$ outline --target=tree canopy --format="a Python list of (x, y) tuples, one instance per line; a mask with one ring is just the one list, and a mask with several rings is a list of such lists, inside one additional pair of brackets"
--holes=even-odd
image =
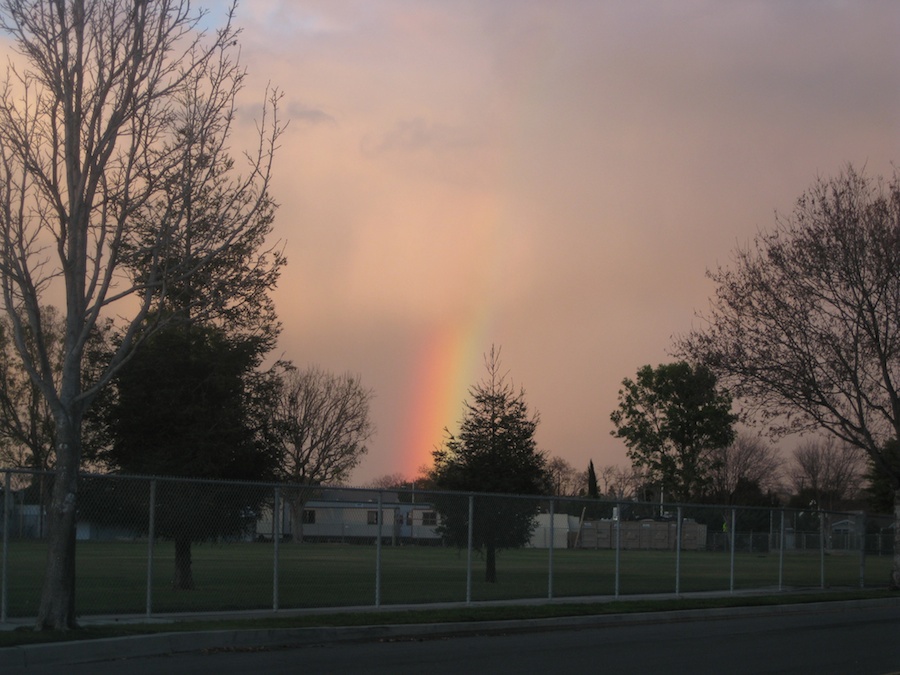
[(900, 473), (887, 450), (890, 441), (900, 439), (900, 177), (896, 174), (889, 180), (873, 179), (849, 166), (834, 178), (818, 180), (799, 198), (791, 215), (777, 218), (773, 230), (761, 232), (750, 246), (736, 250), (732, 264), (708, 273), (718, 288), (707, 312), (700, 317), (703, 325), (677, 341), (677, 352), (707, 365), (775, 434), (824, 430), (867, 453), (875, 469), (889, 480), (895, 494), (896, 536), (891, 585), (900, 588)]
[(596, 472), (594, 466), (593, 461), (589, 460), (587, 475), (587, 497), (594, 499), (598, 499), (600, 496)]
[[(870, 508), (879, 513), (890, 513), (894, 506), (894, 491), (892, 487), (890, 475), (875, 468), (874, 463), (869, 459), (865, 476), (868, 481), (867, 491)], [(900, 472), (900, 442), (893, 440), (888, 441), (885, 453), (892, 470)]]
[[(111, 467), (124, 473), (240, 481), (274, 479), (277, 459), (268, 416), (275, 390), (267, 378), (255, 372), (259, 359), (258, 342), (230, 338), (219, 328), (187, 324), (157, 333), (146, 340), (115, 380), (115, 397), (105, 414), (111, 443), (102, 457)], [(197, 482), (161, 481), (155, 517), (155, 535), (173, 539), (176, 545), (174, 588), (191, 589), (195, 584), (191, 566), (191, 543), (242, 534), (249, 523), (246, 515), (259, 510), (261, 494), (238, 490)], [(134, 495), (120, 494), (119, 502), (127, 502)]]
[[(0, 437), (2, 444), (0, 451), (0, 462), (8, 466), (26, 467), (39, 471), (46, 471), (53, 467), (56, 442), (53, 418), (47, 402), (23, 365), (15, 344), (12, 326), (7, 318), (3, 316), (0, 320)], [(62, 349), (64, 325), (55, 307), (44, 307), (42, 311), (49, 360), (57, 371), (62, 368)], [(30, 333), (27, 329), (24, 333), (24, 345), (32, 352), (36, 346)]]
[[(135, 346), (174, 315), (162, 310), (168, 297), (190, 287), (191, 319), (238, 314), (242, 303), (233, 289), (245, 281), (260, 289), (272, 284), (282, 261), (279, 249), (259, 246), (270, 231), (275, 205), (269, 193), (272, 163), (281, 128), (276, 114), (279, 92), (269, 92), (257, 125), (258, 141), (240, 166), (229, 153), (237, 94), (243, 86), (245, 72), (238, 62), (237, 32), (229, 10), (220, 29), (204, 31), (209, 19), (187, 0), (0, 0), (0, 26), (18, 55), (10, 60), (0, 90), (0, 293), (22, 365), (50, 408), (55, 428), (57, 473), (48, 510), (48, 557), (36, 627), (66, 629), (75, 626), (75, 525), (84, 415), (95, 398), (128, 359)], [(116, 321), (120, 338), (109, 359), (85, 378), (84, 361), (90, 335), (106, 317)], [(64, 325), (61, 368), (50, 357), (52, 337), (40, 309), (58, 297)], [(237, 256), (249, 264), (220, 266), (220, 262)]]
[[(442, 445), (433, 452), (434, 464), (430, 477), (436, 490), (489, 493), (479, 497), (475, 507), (472, 537), (473, 546), (486, 552), (486, 581), (496, 582), (496, 553), (499, 549), (523, 546), (528, 542), (535, 527), (536, 502), (504, 497), (498, 495), (542, 495), (551, 490), (546, 457), (537, 448), (534, 436), (539, 420), (537, 413), (530, 414), (523, 389), (517, 392), (501, 370), (499, 349), (493, 349), (485, 358), (486, 377), (468, 391), (471, 399), (464, 402), (464, 412), (458, 435), (449, 434)], [(460, 547), (466, 546), (468, 535), (468, 515), (465, 509), (438, 498), (435, 505), (442, 514), (440, 530), (448, 540)]]
[(275, 454), (270, 438), (262, 430), (268, 421), (257, 419), (253, 404), (253, 375), (259, 356), (251, 343), (231, 341), (220, 329), (198, 325), (185, 325), (158, 333), (147, 340), (116, 378), (116, 397), (109, 414), (113, 443), (103, 457), (113, 466), (130, 473), (233, 480), (274, 478)]
[(737, 434), (731, 445), (713, 449), (710, 454), (711, 463), (710, 472), (710, 491), (709, 496), (713, 502), (728, 504), (748, 504), (741, 499), (747, 496), (755, 497), (753, 488), (748, 491), (751, 485), (761, 492), (775, 491), (781, 483), (783, 462), (778, 449), (759, 436), (745, 431)]
[(581, 484), (579, 472), (568, 461), (561, 457), (552, 457), (547, 460), (546, 466), (547, 474), (550, 480), (551, 494), (558, 496), (577, 496), (580, 489), (583, 493), (584, 488)]
[(865, 466), (865, 456), (856, 448), (845, 443), (839, 442), (832, 436), (817, 439), (811, 438), (800, 443), (794, 450), (789, 474), (796, 496), (800, 498), (799, 503), (806, 507), (813, 500), (818, 508), (830, 510), (846, 507), (845, 501), (849, 500), (861, 493)]
[(661, 487), (667, 497), (680, 501), (699, 499), (709, 487), (713, 450), (727, 446), (733, 441), (736, 417), (731, 411), (731, 396), (717, 388), (716, 378), (710, 370), (702, 366), (693, 367), (685, 361), (653, 367), (646, 365), (639, 369), (635, 380), (624, 378), (619, 395), (619, 406), (610, 416), (615, 428), (610, 434), (623, 440), (628, 448), (627, 454), (635, 467), (646, 467), (648, 479)]
[(326, 484), (336, 484), (345, 480), (368, 451), (367, 443), (375, 432), (369, 416), (369, 404), (375, 392), (363, 386), (359, 377), (348, 374), (336, 375), (314, 366), (301, 371), (289, 367), (281, 379), (272, 410), (273, 438), (277, 448), (277, 474), (280, 479), (294, 483), (294, 487), (285, 491), (285, 498), (291, 507), (292, 531), (296, 541), (302, 540), (303, 507), (315, 492), (310, 487)]

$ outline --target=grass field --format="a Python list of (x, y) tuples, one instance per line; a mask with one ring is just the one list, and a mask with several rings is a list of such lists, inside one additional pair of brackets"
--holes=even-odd
[[(157, 613), (268, 609), (273, 607), (273, 545), (256, 543), (196, 544), (193, 548), (194, 591), (174, 591), (171, 587), (174, 565), (174, 546), (162, 541), (153, 547), (152, 612)], [(333, 608), (374, 605), (376, 597), (376, 547), (358, 545), (281, 543), (278, 564), (278, 608)], [(80, 615), (146, 613), (147, 542), (78, 542), (76, 606)], [(436, 547), (386, 547), (382, 548), (380, 599), (383, 605), (466, 601), (466, 551)], [(472, 601), (547, 598), (549, 581), (547, 549), (525, 549), (499, 552), (497, 584), (484, 583), (484, 562), (477, 553), (473, 556)], [(615, 551), (606, 550), (558, 550), (553, 551), (553, 597), (558, 598), (615, 594)], [(30, 617), (36, 615), (44, 566), (45, 546), (40, 542), (12, 542), (8, 550), (8, 618)], [(621, 551), (619, 591), (623, 595), (675, 592), (676, 586), (676, 554), (672, 551)], [(681, 552), (680, 592), (728, 591), (730, 586), (730, 556), (724, 552)], [(735, 556), (735, 590), (778, 587), (780, 558), (774, 554), (743, 553)], [(821, 557), (816, 553), (788, 553), (784, 559), (783, 580), (784, 588), (819, 588)], [(860, 561), (858, 555), (841, 553), (825, 556), (825, 587), (860, 587)], [(884, 587), (890, 568), (891, 558), (869, 556), (865, 563), (866, 586)]]

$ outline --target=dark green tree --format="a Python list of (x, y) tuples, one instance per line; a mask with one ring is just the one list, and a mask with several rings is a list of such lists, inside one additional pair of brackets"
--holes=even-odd
[[(272, 480), (277, 463), (267, 417), (276, 390), (271, 373), (258, 373), (257, 368), (261, 355), (257, 340), (231, 339), (222, 329), (186, 323), (149, 337), (114, 382), (115, 397), (105, 412), (110, 442), (102, 456), (110, 466), (121, 473), (239, 481)], [(194, 586), (191, 564), (191, 543), (241, 535), (254, 521), (263, 496), (262, 492), (195, 482), (172, 480), (158, 482), (155, 534), (175, 540), (175, 571), (173, 587), (188, 590)], [(122, 512), (132, 516), (133, 509), (124, 508)]]
[(590, 460), (587, 475), (587, 495), (589, 498), (598, 499), (600, 495), (598, 485), (595, 469), (592, 460)]
[[(52, 413), (38, 386), (32, 380), (18, 355), (13, 328), (7, 317), (0, 317), (0, 445), (0, 465), (28, 468), (38, 472), (47, 471), (53, 467), (56, 439)], [(42, 320), (46, 329), (45, 338), (48, 359), (58, 374), (61, 370), (63, 335), (65, 327), (56, 308), (44, 306), (41, 310)], [(35, 352), (36, 345), (30, 330), (26, 329), (23, 334), (25, 348), (31, 353)]]
[[(893, 510), (894, 494), (890, 473), (880, 470), (871, 459), (868, 463), (868, 469), (865, 476), (869, 483), (867, 490), (869, 503), (873, 511), (880, 513), (889, 513)], [(900, 473), (900, 442), (893, 439), (888, 442), (884, 452), (886, 460), (892, 471)]]
[[(739, 478), (735, 488), (731, 496), (731, 504), (742, 506), (754, 506), (765, 507), (766, 509), (777, 508), (780, 504), (777, 494), (771, 490), (764, 491), (758, 481), (747, 478)], [(763, 511), (763, 515), (767, 519), (770, 514)]]
[(708, 488), (712, 464), (711, 451), (728, 446), (735, 438), (734, 424), (737, 418), (731, 411), (731, 397), (717, 388), (715, 375), (703, 366), (694, 367), (685, 362), (660, 365), (655, 369), (648, 365), (639, 369), (635, 380), (626, 378), (619, 393), (619, 407), (610, 415), (615, 428), (610, 434), (623, 440), (628, 448), (627, 454), (634, 466), (647, 468), (647, 478), (662, 488), (666, 498), (683, 502), (701, 499)]
[[(538, 503), (520, 496), (548, 494), (550, 488), (546, 457), (537, 448), (534, 435), (539, 419), (539, 415), (529, 413), (524, 390), (517, 392), (500, 369), (500, 350), (493, 348), (485, 358), (486, 378), (470, 389), (458, 435), (449, 434), (443, 444), (433, 452), (434, 464), (430, 477), (436, 490), (481, 493), (476, 497), (472, 530), (473, 547), (485, 552), (487, 582), (497, 582), (496, 557), (498, 550), (523, 546), (528, 542), (534, 530)], [(469, 536), (468, 513), (458, 500), (437, 497), (435, 505), (442, 515), (440, 530), (449, 541), (461, 548), (467, 545)]]
[[(55, 467), (56, 431), (52, 412), (46, 399), (27, 371), (19, 355), (15, 344), (14, 329), (6, 316), (0, 316), (0, 465), (31, 469), (36, 472), (49, 472)], [(44, 328), (43, 347), (46, 359), (52, 370), (59, 374), (62, 370), (65, 325), (59, 310), (51, 306), (41, 308), (42, 323)], [(94, 326), (86, 344), (82, 370), (85, 381), (95, 378), (97, 365), (108, 360), (111, 350), (111, 322), (103, 321)], [(35, 359), (39, 358), (37, 341), (26, 323), (23, 335), (25, 348)], [(82, 464), (89, 464), (94, 458), (88, 450), (82, 454)], [(39, 474), (35, 473), (34, 480), (38, 480)], [(41, 482), (48, 478), (45, 474)]]

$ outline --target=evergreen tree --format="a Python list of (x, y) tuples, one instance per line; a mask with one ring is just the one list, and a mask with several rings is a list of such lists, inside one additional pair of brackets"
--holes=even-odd
[[(867, 490), (870, 507), (875, 513), (891, 513), (894, 503), (894, 491), (892, 487), (890, 472), (879, 469), (871, 459), (868, 463), (868, 470), (865, 477), (869, 480), (869, 485)], [(885, 444), (884, 455), (888, 464), (896, 474), (900, 471), (900, 442), (892, 439)]]
[[(545, 455), (537, 450), (534, 434), (540, 417), (529, 413), (522, 389), (518, 394), (500, 371), (499, 351), (493, 348), (485, 360), (488, 376), (470, 390), (471, 401), (464, 402), (465, 410), (458, 436), (449, 435), (442, 446), (435, 450), (431, 479), (438, 490), (490, 493), (478, 496), (474, 516), (472, 538), (473, 546), (485, 552), (487, 582), (496, 582), (496, 554), (499, 549), (518, 547), (528, 542), (534, 530), (537, 501), (502, 497), (496, 495), (532, 495), (547, 494), (550, 488)], [(441, 531), (448, 540), (461, 547), (468, 543), (468, 515), (463, 509), (450, 507), (448, 500), (437, 499), (436, 506), (442, 513)]]
[[(272, 403), (263, 403), (275, 389), (266, 374), (255, 372), (261, 356), (258, 341), (229, 338), (222, 329), (194, 324), (187, 324), (155, 334), (148, 338), (115, 380), (115, 398), (104, 412), (111, 443), (101, 456), (112, 467), (124, 473), (226, 480), (272, 480), (276, 462), (264, 412)], [(174, 588), (184, 590), (194, 588), (191, 560), (191, 543), (242, 534), (255, 520), (251, 517), (262, 501), (262, 493), (204, 483), (177, 481), (159, 481), (154, 533), (175, 540)], [(119, 502), (128, 502), (129, 495), (120, 495)], [(135, 510), (123, 508), (126, 517)]]
[(596, 499), (600, 497), (596, 474), (592, 459), (590, 460), (588, 469), (587, 480), (587, 496), (590, 498)]

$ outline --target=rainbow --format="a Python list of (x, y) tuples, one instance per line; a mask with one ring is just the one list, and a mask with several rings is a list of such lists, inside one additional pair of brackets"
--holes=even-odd
[(439, 309), (434, 309), (425, 320), (424, 328), (416, 331), (414, 353), (409, 362), (404, 411), (405, 418), (400, 431), (399, 472), (410, 478), (417, 477), (420, 467), (432, 465), (432, 453), (445, 439), (445, 428), (455, 433), (464, 412), (464, 404), (470, 388), (478, 383), (484, 375), (484, 356), (490, 349), (496, 314), (497, 299), (508, 282), (509, 259), (517, 249), (511, 242), (506, 223), (509, 217), (503, 199), (495, 195), (486, 195), (476, 202), (467, 219), (468, 223), (457, 230), (456, 237), (465, 252), (466, 272), (461, 274), (455, 296)]
[(479, 379), (485, 350), (483, 345), (484, 325), (482, 318), (471, 317), (467, 320), (446, 322), (429, 330), (413, 362), (407, 397), (407, 422), (401, 445), (401, 473), (411, 478), (417, 476), (422, 465), (432, 466), (432, 451), (440, 445), (445, 436), (445, 428), (455, 433), (463, 413), (463, 403), (468, 397), (468, 391)]
[[(516, 293), (532, 252), (528, 234), (517, 227), (520, 218), (516, 206), (507, 202), (507, 190), (518, 191), (521, 177), (515, 152), (498, 154), (491, 159), (497, 164), (486, 171), (501, 178), (500, 183), (471, 202), (471, 211), (454, 234), (465, 248), (472, 274), (461, 279), (464, 310), (443, 319), (433, 319), (410, 365), (406, 394), (405, 419), (400, 434), (399, 473), (411, 478), (417, 476), (421, 466), (432, 466), (432, 454), (445, 438), (445, 428), (456, 433), (470, 389), (484, 377), (484, 356), (490, 351), (495, 310), (502, 298)], [(550, 71), (541, 69), (555, 50), (556, 25), (551, 22), (541, 36), (520, 46), (521, 78), (513, 78), (520, 84), (512, 98), (508, 117), (523, 128), (520, 134), (529, 135), (529, 115), (539, 114), (531, 103), (525, 105), (522, 101), (543, 100), (543, 95), (535, 90), (554, 84), (548, 81)]]

